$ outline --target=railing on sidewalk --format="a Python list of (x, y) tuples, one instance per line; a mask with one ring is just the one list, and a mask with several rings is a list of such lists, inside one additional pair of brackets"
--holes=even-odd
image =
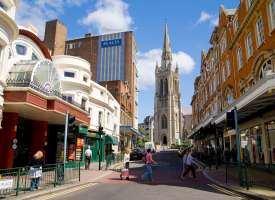
[[(16, 168), (6, 169), (0, 169), (0, 198), (10, 196), (16, 195), (17, 196), (28, 191), (31, 191), (31, 183), (33, 178), (39, 178), (39, 189), (43, 189), (49, 187), (55, 187), (58, 185), (69, 183), (76, 181), (80, 181), (80, 162), (78, 162), (74, 165), (69, 164), (71, 163), (66, 163), (64, 167), (64, 163), (44, 165), (42, 168), (34, 168), (29, 166)], [(34, 169), (36, 169), (34, 173)]]

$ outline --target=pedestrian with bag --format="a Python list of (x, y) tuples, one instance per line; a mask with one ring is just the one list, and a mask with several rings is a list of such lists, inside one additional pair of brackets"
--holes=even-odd
[(187, 152), (187, 155), (185, 165), (186, 165), (185, 172), (182, 174), (181, 179), (184, 180), (184, 178), (189, 172), (190, 171), (191, 171), (194, 179), (196, 178), (196, 168), (195, 168), (197, 164), (196, 163), (194, 157), (192, 156), (192, 152), (190, 148)]
[(147, 152), (145, 156), (146, 169), (144, 174), (142, 175), (141, 179), (144, 180), (148, 180), (151, 184), (153, 181), (153, 177), (152, 164), (157, 164), (157, 162), (153, 160), (152, 155), (150, 147), (148, 150), (147, 148)]
[(30, 190), (33, 191), (39, 187), (39, 182), (42, 175), (43, 155), (44, 156), (42, 151), (37, 151), (34, 155), (29, 164), (30, 168), (29, 173), (30, 178), (31, 176), (31, 181)]
[(85, 169), (88, 170), (90, 169), (90, 165), (92, 157), (92, 152), (90, 148), (90, 144), (85, 152)]

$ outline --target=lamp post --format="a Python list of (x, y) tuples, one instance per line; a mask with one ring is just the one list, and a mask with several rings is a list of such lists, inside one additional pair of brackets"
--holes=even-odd
[(102, 150), (102, 146), (101, 142), (102, 144), (101, 136), (104, 135), (103, 128), (100, 123), (98, 130), (99, 138), (99, 152), (98, 150), (99, 158), (99, 170), (101, 170), (101, 159), (102, 157), (101, 156)]

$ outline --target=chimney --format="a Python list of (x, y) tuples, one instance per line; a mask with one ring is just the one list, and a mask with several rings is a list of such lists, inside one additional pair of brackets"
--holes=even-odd
[(85, 36), (85, 38), (90, 37), (93, 35), (90, 33), (86, 33)]

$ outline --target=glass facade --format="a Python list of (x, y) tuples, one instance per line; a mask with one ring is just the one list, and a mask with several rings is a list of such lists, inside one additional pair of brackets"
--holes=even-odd
[(99, 45), (98, 50), (97, 75), (97, 82), (115, 80), (124, 80), (125, 56), (124, 52), (125, 48), (124, 33), (113, 33), (115, 34), (110, 34), (99, 36), (98, 45)]

